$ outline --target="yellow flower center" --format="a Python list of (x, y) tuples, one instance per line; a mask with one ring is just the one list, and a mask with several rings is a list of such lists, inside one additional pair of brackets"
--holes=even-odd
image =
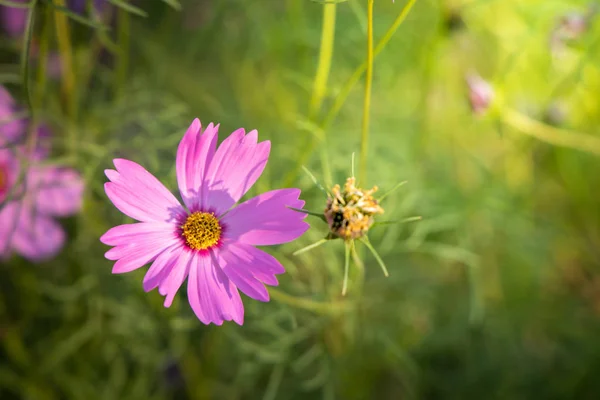
[(217, 244), (221, 236), (222, 230), (218, 220), (213, 213), (195, 212), (188, 216), (182, 227), (182, 235), (185, 239), (188, 246), (193, 249), (198, 250), (205, 250)]

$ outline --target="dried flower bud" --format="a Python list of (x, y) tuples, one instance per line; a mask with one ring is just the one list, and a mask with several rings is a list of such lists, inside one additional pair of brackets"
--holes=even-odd
[(376, 186), (369, 190), (364, 190), (355, 186), (355, 177), (349, 177), (341, 191), (339, 185), (335, 185), (332, 190), (333, 197), (328, 197), (327, 206), (324, 212), (325, 218), (330, 228), (331, 233), (345, 240), (356, 239), (365, 235), (368, 231), (374, 221), (373, 216), (377, 214), (382, 214), (384, 211), (377, 201), (372, 195), (377, 190)]
[(466, 76), (466, 81), (469, 91), (469, 100), (473, 112), (478, 115), (485, 113), (493, 101), (494, 95), (494, 91), (491, 85), (477, 74), (471, 73)]

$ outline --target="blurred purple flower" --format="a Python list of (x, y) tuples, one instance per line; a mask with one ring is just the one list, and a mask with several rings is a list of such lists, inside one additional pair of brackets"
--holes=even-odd
[(19, 139), (25, 128), (25, 121), (23, 118), (19, 118), (19, 110), (13, 99), (9, 93), (4, 87), (0, 86), (0, 148), (14, 142)]
[[(23, 35), (26, 27), (29, 9), (6, 6), (0, 6), (0, 21), (6, 33), (13, 37), (18, 37)], [(79, 14), (87, 14), (87, 4), (88, 0), (67, 0), (67, 5), (70, 9)], [(93, 10), (99, 13), (104, 12), (108, 4), (106, 0), (92, 0)], [(26, 4), (29, 0), (12, 0), (12, 2)]]
[(493, 100), (494, 96), (494, 91), (491, 85), (477, 74), (473, 73), (469, 73), (466, 77), (466, 81), (469, 91), (468, 95), (472, 111), (478, 115), (485, 113)]
[[(76, 214), (81, 208), (84, 185), (81, 176), (73, 169), (38, 165), (38, 163), (48, 155), (48, 147), (43, 144), (51, 132), (45, 127), (40, 127), (37, 132), (39, 144), (31, 154), (25, 150), (25, 146), (19, 145), (8, 148), (0, 148), (0, 259), (7, 258), (13, 251), (32, 261), (39, 261), (53, 257), (63, 246), (65, 239), (65, 232), (53, 218)], [(13, 126), (13, 131), (0, 129), (0, 144), (11, 141), (20, 142), (25, 133), (25, 123), (21, 120), (18, 128)], [(2, 104), (13, 104), (13, 100), (5, 89), (0, 87), (3, 98)], [(21, 164), (19, 158), (28, 160)], [(23, 176), (19, 179), (21, 171)], [(20, 170), (26, 168), (25, 172)]]
[[(0, 6), (0, 21), (6, 33), (11, 36), (21, 36), (25, 30), (29, 8), (21, 8), (5, 6)], [(29, 0), (13, 0), (13, 2), (26, 4)]]
[(572, 12), (564, 15), (559, 19), (550, 36), (550, 50), (557, 56), (561, 55), (569, 42), (577, 41), (589, 30), (593, 19), (597, 12), (598, 7), (596, 3), (591, 3), (586, 12)]
[[(76, 12), (85, 14), (87, 11), (87, 6), (88, 0), (70, 0), (68, 3), (71, 9)], [(94, 11), (102, 13), (107, 5), (107, 0), (90, 0)]]

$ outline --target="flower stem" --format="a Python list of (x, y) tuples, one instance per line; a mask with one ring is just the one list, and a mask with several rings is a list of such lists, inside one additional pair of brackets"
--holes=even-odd
[[(62, 77), (61, 81), (63, 94), (66, 105), (66, 113), (69, 117), (69, 125), (72, 125), (77, 103), (75, 91), (76, 85), (76, 80), (73, 65), (72, 43), (71, 42), (69, 25), (67, 15), (59, 9), (54, 9), (54, 15), (56, 28), (57, 42), (61, 59), (62, 67)], [(73, 155), (76, 151), (75, 147), (76, 143), (75, 130), (72, 126), (68, 126), (67, 132), (69, 139), (70, 153)], [(54, 0), (54, 4), (62, 7), (66, 7), (65, 0)]]
[(373, 73), (373, 16), (374, 0), (368, 0), (367, 11), (367, 52), (365, 86), (363, 109), (363, 116), (361, 130), (360, 150), (359, 169), (359, 175), (358, 180), (364, 183), (366, 180), (366, 176), (368, 145), (370, 110)]
[[(350, 77), (342, 87), (335, 99), (333, 105), (328, 112), (320, 125), (324, 132), (331, 126), (355, 85), (361, 78), (367, 67), (367, 62), (365, 61), (356, 68)], [(417, 0), (409, 0), (381, 39), (376, 44), (373, 51), (373, 57), (376, 57), (386, 46), (411, 10)], [(293, 169), (284, 180), (284, 184), (288, 186), (292, 185), (296, 178), (300, 170), (301, 166), (306, 164), (308, 159), (319, 142), (310, 140), (300, 154), (296, 168)]]
[(296, 256), (312, 249), (320, 246), (328, 241), (327, 239), (322, 239), (318, 241), (309, 245), (294, 252), (292, 255)]
[(345, 241), (345, 253), (344, 272), (344, 276), (342, 290), (342, 296), (345, 296), (347, 291), (348, 280), (349, 272), (350, 256), (351, 252), (351, 242), (347, 241), (346, 243)]
[(314, 80), (312, 94), (309, 109), (309, 119), (315, 120), (320, 110), (326, 91), (328, 78), (330, 73), (335, 33), (336, 8), (336, 4), (325, 4), (323, 7), (323, 22), (321, 36), (319, 57), (316, 74)]
[(118, 95), (122, 89), (123, 91), (126, 82), (129, 63), (130, 37), (131, 33), (130, 30), (130, 17), (128, 12), (123, 9), (117, 9), (118, 27), (118, 37), (119, 47), (117, 69), (116, 67), (115, 91)]
[(302, 298), (289, 295), (270, 286), (269, 291), (272, 298), (277, 301), (299, 308), (311, 311), (320, 314), (338, 314), (343, 313), (350, 309), (353, 305), (347, 301), (319, 302), (306, 298)]
[(523, 133), (553, 145), (571, 148), (590, 153), (600, 156), (600, 139), (590, 135), (556, 128), (535, 120), (512, 109), (504, 109), (501, 116), (504, 122)]
[(47, 69), (48, 65), (48, 61), (49, 39), (51, 23), (51, 10), (48, 6), (45, 11), (42, 30), (39, 42), (39, 47), (38, 66), (36, 80), (36, 87), (35, 96), (33, 100), (34, 104), (34, 107), (40, 107), (43, 103), (48, 73)]

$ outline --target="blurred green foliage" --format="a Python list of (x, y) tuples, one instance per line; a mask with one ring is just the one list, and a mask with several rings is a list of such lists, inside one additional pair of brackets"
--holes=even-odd
[[(221, 123), (221, 138), (239, 126), (259, 129), (260, 138), (273, 141), (269, 166), (249, 195), (290, 184), (301, 188), (309, 210), (322, 210), (326, 198), (299, 169), (303, 162), (324, 182), (341, 184), (350, 173), (351, 152), (358, 152), (363, 98), (363, 79), (352, 89), (337, 118), (325, 129), (320, 125), (350, 76), (366, 57), (366, 1), (350, 0), (331, 6), (308, 0), (181, 0), (138, 0), (128, 11), (124, 0), (113, 2), (113, 21), (67, 14), (41, 0), (32, 39), (73, 62), (56, 77), (49, 77), (43, 63), (30, 56), (30, 91), (36, 115), (52, 127), (54, 162), (79, 168), (87, 182), (84, 212), (64, 222), (71, 239), (58, 258), (35, 266), (15, 257), (2, 265), (0, 284), (0, 398), (5, 399), (378, 399), (497, 398), (596, 399), (600, 389), (595, 373), (600, 372), (600, 240), (599, 156), (575, 148), (581, 135), (600, 136), (600, 20), (591, 15), (584, 30), (573, 38), (551, 41), (565, 14), (589, 12), (587, 0), (419, 0), (375, 61), (366, 188), (376, 184), (384, 191), (403, 179), (409, 182), (385, 201), (385, 220), (423, 215), (422, 222), (374, 228), (370, 239), (386, 262), (391, 276), (385, 279), (370, 252), (361, 250), (365, 269), (352, 268), (348, 295), (341, 297), (343, 244), (333, 241), (294, 258), (290, 253), (325, 236), (327, 226), (313, 218), (311, 230), (297, 242), (270, 249), (287, 269), (268, 304), (245, 299), (246, 325), (203, 326), (194, 316), (182, 290), (171, 309), (163, 309), (161, 295), (142, 291), (143, 271), (114, 276), (98, 237), (111, 227), (127, 221), (104, 196), (104, 171), (117, 156), (137, 161), (175, 190), (174, 156), (177, 144), (193, 117)], [(310, 108), (319, 56), (324, 7), (335, 7), (335, 38), (330, 73), (318, 107)], [(19, 59), (26, 40), (0, 40), (0, 79), (26, 105), (26, 94), (19, 75)], [(494, 103), (487, 115), (474, 116), (468, 104), (464, 75), (474, 70), (494, 86)], [(375, 0), (374, 42), (381, 38), (405, 5), (404, 1)], [(570, 135), (571, 146), (556, 146), (551, 135)], [(544, 124), (538, 129), (522, 123), (523, 119)]]

